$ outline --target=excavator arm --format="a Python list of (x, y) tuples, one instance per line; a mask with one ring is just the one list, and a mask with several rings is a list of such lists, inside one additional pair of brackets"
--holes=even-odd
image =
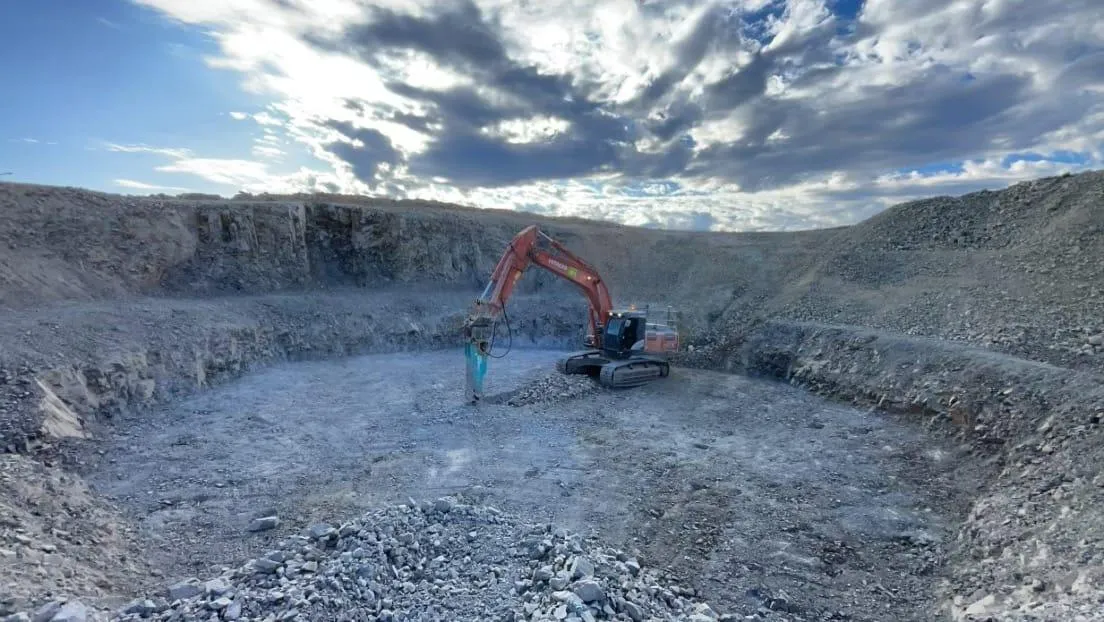
[(508, 322), (506, 304), (523, 274), (534, 264), (574, 284), (589, 302), (587, 345), (592, 346), (599, 343), (605, 322), (612, 310), (612, 303), (608, 289), (595, 268), (584, 261), (561, 244), (540, 230), (535, 224), (526, 228), (516, 235), (497, 264), (483, 293), (475, 302), (465, 327), (468, 391), (472, 401), (480, 400), (487, 362), (499, 318), (505, 316)]

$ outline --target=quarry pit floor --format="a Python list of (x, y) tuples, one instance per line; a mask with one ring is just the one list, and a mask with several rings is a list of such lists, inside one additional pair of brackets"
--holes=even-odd
[[(941, 571), (941, 553), (960, 511), (953, 449), (925, 436), (915, 423), (835, 404), (783, 384), (706, 371), (674, 369), (670, 378), (642, 387), (519, 406), (463, 403), (463, 355), (455, 350), (365, 356), (331, 361), (281, 364), (164, 407), (115, 421), (113, 438), (87, 443), (83, 476), (139, 524), (148, 550), (167, 581), (191, 577), (265, 553), (279, 539), (318, 521), (336, 524), (378, 504), (455, 495), (605, 539), (611, 546), (638, 551), (643, 561), (669, 569), (722, 612), (774, 619), (923, 620)], [(552, 375), (558, 351), (516, 349), (490, 365), (489, 392), (508, 392)], [(282, 522), (272, 531), (249, 532), (252, 519), (275, 512)]]

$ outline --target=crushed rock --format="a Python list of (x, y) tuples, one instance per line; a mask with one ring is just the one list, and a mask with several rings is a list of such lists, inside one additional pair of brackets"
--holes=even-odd
[(524, 385), (520, 388), (507, 394), (493, 397), (491, 403), (504, 403), (508, 405), (518, 407), (541, 403), (573, 399), (600, 391), (602, 387), (593, 379), (585, 375), (568, 375), (557, 372), (553, 372)]
[(339, 526), (314, 525), (302, 535), (290, 537), (264, 556), (207, 581), (189, 580), (199, 591), (183, 598), (173, 587), (130, 604), (115, 613), (111, 620), (288, 620), (451, 621), (482, 620), (573, 622), (600, 620), (717, 622), (729, 619), (694, 597), (695, 591), (665, 580), (664, 576), (641, 565), (629, 554), (548, 524), (529, 524), (496, 508), (443, 500), (383, 507)]
[(59, 468), (52, 468), (21, 455), (0, 455), (0, 621), (20, 610), (35, 612), (27, 615), (29, 620), (77, 620), (83, 614), (84, 606), (74, 601), (35, 602), (40, 595), (76, 595), (93, 598), (109, 595), (121, 588), (134, 585), (135, 577), (150, 577), (150, 567), (142, 560), (142, 551), (132, 527), (120, 515), (116, 509), (94, 495), (80, 478)]

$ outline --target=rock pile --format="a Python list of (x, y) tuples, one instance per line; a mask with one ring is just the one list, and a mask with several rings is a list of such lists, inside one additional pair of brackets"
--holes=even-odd
[(586, 622), (598, 620), (706, 622), (728, 620), (697, 599), (694, 590), (666, 583), (661, 575), (640, 565), (632, 556), (547, 524), (527, 524), (492, 507), (466, 505), (444, 497), (435, 501), (385, 507), (338, 526), (315, 524), (305, 533), (282, 542), (277, 550), (207, 581), (193, 579), (171, 585), (158, 597), (133, 601), (114, 616), (112, 620), (247, 620), (273, 622), (292, 620), (379, 621), (511, 621)]
[(575, 398), (599, 391), (601, 387), (596, 381), (585, 375), (568, 375), (560, 373), (553, 373), (512, 392), (504, 401), (511, 406), (524, 406), (544, 402)]
[(142, 551), (132, 530), (110, 505), (96, 498), (81, 479), (59, 468), (52, 468), (23, 456), (0, 454), (0, 622), (68, 622), (82, 619), (83, 604), (70, 599), (41, 603), (37, 599), (43, 595), (77, 594), (94, 598), (135, 583), (135, 577), (151, 577), (151, 570), (142, 559)]

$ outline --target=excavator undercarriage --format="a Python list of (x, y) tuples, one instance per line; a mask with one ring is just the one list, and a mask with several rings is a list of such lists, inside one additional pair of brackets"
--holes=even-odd
[(668, 360), (659, 357), (643, 355), (636, 355), (624, 360), (612, 359), (606, 356), (599, 350), (586, 350), (570, 354), (557, 362), (558, 372), (566, 374), (584, 374), (598, 379), (601, 385), (613, 388), (623, 388), (639, 386), (669, 375), (670, 367)]

